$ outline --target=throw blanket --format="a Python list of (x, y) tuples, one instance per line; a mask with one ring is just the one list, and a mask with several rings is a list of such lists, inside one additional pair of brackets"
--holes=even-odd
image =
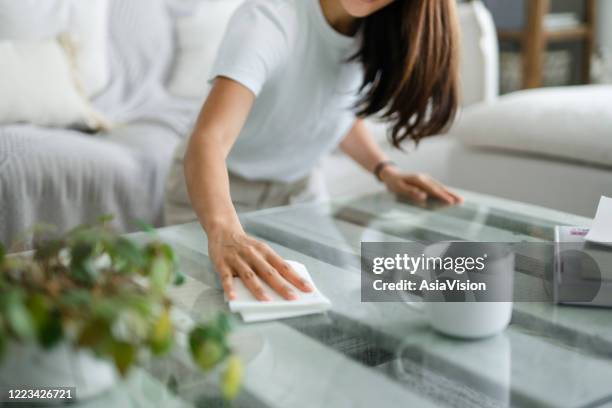
[(111, 81), (106, 89), (93, 101), (95, 106), (117, 125), (110, 133), (91, 135), (72, 130), (43, 128), (29, 125), (0, 126), (0, 242), (9, 246), (23, 230), (37, 223), (51, 223), (64, 230), (81, 223), (94, 221), (99, 215), (112, 214), (116, 217), (116, 226), (123, 231), (134, 231), (136, 219), (157, 225), (161, 224), (164, 183), (174, 149), (179, 141), (187, 135), (201, 102), (174, 97), (168, 94), (164, 86), (172, 66), (174, 47), (173, 22), (167, 2), (163, 0), (112, 0), (110, 14), (110, 47)]

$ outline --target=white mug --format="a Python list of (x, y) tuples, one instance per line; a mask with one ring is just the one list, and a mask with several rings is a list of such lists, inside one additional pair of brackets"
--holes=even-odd
[[(424, 301), (424, 310), (432, 327), (437, 331), (449, 336), (467, 339), (477, 339), (492, 336), (501, 332), (508, 326), (511, 320), (513, 301), (498, 301), (492, 302), (469, 299), (463, 302), (452, 302), (428, 298), (425, 294)], [(482, 244), (482, 251), (490, 252), (486, 264), (486, 268), (498, 274), (505, 280), (502, 284), (503, 290), (510, 291), (502, 295), (504, 299), (512, 299), (512, 291), (514, 267), (514, 253), (509, 250), (500, 252), (501, 244)], [(448, 253), (452, 243), (443, 243), (430, 246), (425, 251), (426, 256), (443, 256)], [(498, 252), (492, 256), (491, 252)], [(477, 249), (478, 244), (474, 244)]]
[(512, 314), (512, 302), (467, 302), (463, 303), (453, 302), (425, 302), (425, 311), (431, 325), (436, 331), (449, 336), (467, 339), (477, 339), (492, 336), (501, 332), (509, 325)]

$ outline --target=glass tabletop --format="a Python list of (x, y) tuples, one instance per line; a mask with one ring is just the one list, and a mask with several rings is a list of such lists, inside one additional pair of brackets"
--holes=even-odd
[[(249, 233), (266, 241), (283, 257), (305, 264), (318, 287), (333, 303), (332, 309), (324, 314), (260, 323), (245, 324), (237, 318), (232, 340), (245, 365), (244, 389), (234, 405), (248, 407), (386, 407), (409, 406), (494, 407), (515, 406), (562, 407), (598, 407), (612, 404), (612, 310), (561, 306), (543, 302), (515, 303), (511, 326), (501, 335), (478, 341), (460, 341), (433, 333), (421, 309), (405, 303), (361, 303), (360, 245), (362, 241), (425, 242), (444, 240), (519, 241), (550, 242), (556, 225), (589, 226), (589, 219), (507, 200), (464, 192), (468, 202), (459, 207), (417, 206), (383, 193), (341, 199), (326, 203), (296, 205), (243, 214), (242, 222)], [(175, 247), (188, 283), (173, 290), (172, 296), (184, 321), (205, 319), (221, 311), (228, 311), (207, 254), (206, 237), (201, 227), (195, 223), (158, 230), (159, 237)], [(171, 357), (151, 364), (140, 373), (147, 378), (133, 389), (154, 389), (150, 405), (222, 406), (207, 378), (190, 365), (180, 352)], [(162, 399), (160, 390), (168, 391)]]

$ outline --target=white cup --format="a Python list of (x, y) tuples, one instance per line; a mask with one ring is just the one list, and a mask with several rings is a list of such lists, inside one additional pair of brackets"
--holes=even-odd
[(431, 325), (436, 331), (449, 336), (467, 339), (478, 339), (492, 336), (501, 332), (509, 325), (512, 313), (512, 302), (468, 302), (464, 303), (450, 302), (427, 302), (425, 305), (425, 310)]
[[(512, 301), (477, 301), (477, 294), (466, 293), (467, 300), (460, 302), (453, 302), (436, 299), (424, 294), (424, 310), (432, 327), (437, 331), (449, 336), (467, 339), (477, 339), (492, 336), (501, 332), (509, 325), (511, 319), (513, 303)], [(497, 288), (507, 293), (498, 293), (502, 300), (512, 299), (512, 290), (514, 267), (514, 255), (512, 251), (500, 251), (504, 247), (500, 244), (482, 244), (482, 250), (490, 253), (486, 263), (486, 268), (501, 277), (504, 282), (498, 282)], [(426, 256), (444, 256), (448, 254), (452, 243), (443, 243), (430, 246), (425, 251)], [(492, 255), (491, 252), (498, 252)]]

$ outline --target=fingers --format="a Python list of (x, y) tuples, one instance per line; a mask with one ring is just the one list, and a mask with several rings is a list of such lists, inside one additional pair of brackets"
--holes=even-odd
[(233, 266), (236, 271), (238, 275), (245, 285), (258, 301), (270, 301), (271, 299), (265, 290), (255, 272), (248, 263), (246, 263), (242, 258), (237, 258)]
[(433, 197), (437, 198), (449, 204), (454, 204), (458, 203), (457, 199), (458, 197), (454, 196), (447, 188), (435, 180), (427, 176), (418, 174), (420, 175), (413, 175), (405, 177), (405, 182), (411, 185), (415, 186), (419, 188), (429, 195)]
[(224, 292), (229, 300), (233, 300), (237, 297), (233, 289), (233, 274), (232, 269), (226, 266), (222, 266), (217, 268), (219, 273)]
[(279, 272), (282, 277), (288, 281), (294, 286), (303, 292), (312, 292), (313, 288), (309, 282), (299, 276), (290, 266), (290, 265), (279, 256), (271, 250), (267, 254), (267, 259), (270, 264)]
[(444, 193), (451, 201), (447, 201), (451, 204), (459, 204), (464, 202), (463, 198), (457, 194), (451, 191), (445, 186), (439, 182), (435, 180), (431, 181), (436, 185), (438, 189)]
[(422, 184), (422, 188), (430, 195), (435, 198), (439, 199), (444, 202), (450, 204), (454, 204), (455, 200), (450, 194), (434, 182), (426, 182)]
[(284, 298), (288, 300), (296, 300), (300, 298), (291, 285), (305, 292), (312, 292), (312, 287), (290, 268), (288, 264), (267, 245), (258, 241), (257, 245), (258, 251), (251, 258), (252, 264), (260, 277), (278, 293)]
[(305, 292), (310, 292), (313, 290), (309, 283), (305, 281), (287, 265), (288, 264), (267, 245), (258, 241), (253, 240), (249, 244), (244, 246), (239, 252), (239, 255), (231, 260), (230, 268), (244, 283), (249, 290), (258, 300), (267, 301), (271, 300), (270, 296), (266, 293), (261, 281), (263, 281), (282, 297), (287, 300), (296, 300), (300, 298), (293, 286)]
[(209, 240), (209, 252), (221, 279), (224, 290), (229, 300), (234, 300), (236, 295), (233, 285), (234, 276), (238, 276), (255, 298), (261, 301), (268, 301), (273, 300), (264, 288), (263, 282), (286, 300), (295, 300), (300, 299), (296, 287), (304, 292), (311, 292), (314, 288), (290, 268), (288, 264), (266, 244), (244, 234), (225, 234), (219, 240)]
[(403, 183), (401, 187), (401, 191), (397, 192), (404, 195), (417, 202), (426, 202), (428, 195), (424, 191), (417, 187), (411, 185), (407, 183)]
[(263, 280), (277, 293), (287, 300), (297, 300), (299, 297), (292, 287), (288, 283), (279, 273), (278, 271), (262, 258), (260, 258), (256, 263), (255, 267), (259, 276)]
[(426, 201), (428, 197), (434, 197), (448, 204), (460, 204), (464, 202), (463, 198), (457, 194), (454, 193), (436, 180), (426, 175), (420, 174), (414, 175), (405, 175), (393, 190), (397, 193), (404, 195), (417, 202), (421, 203)]
[(464, 198), (456, 193), (453, 192), (449, 190), (447, 190), (449, 194), (451, 194), (455, 200), (455, 203), (458, 204), (463, 204), (465, 200)]

